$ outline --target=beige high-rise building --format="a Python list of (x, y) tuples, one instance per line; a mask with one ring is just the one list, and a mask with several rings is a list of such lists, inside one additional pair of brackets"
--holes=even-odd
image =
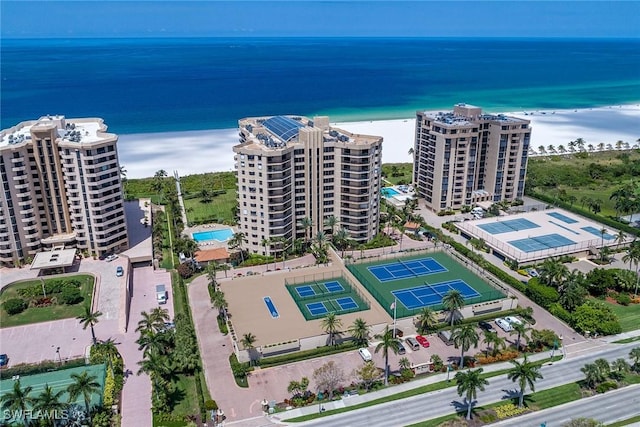
[(126, 249), (128, 244), (120, 171), (117, 152), (117, 134), (106, 133), (107, 127), (100, 118), (67, 119), (63, 116), (47, 116), (35, 121), (23, 122), (0, 133), (0, 184), (2, 188), (2, 197), (0, 201), (0, 265), (15, 265), (18, 260), (26, 260), (41, 250), (62, 245), (101, 255)]
[[(329, 232), (331, 228), (325, 225), (327, 218), (334, 217), (339, 221), (335, 229), (344, 228), (355, 241), (366, 242), (377, 234), (379, 222), (379, 207), (381, 167), (382, 137), (354, 134), (330, 127), (328, 117), (322, 117), (274, 116), (246, 118), (239, 121), (240, 143), (234, 147), (237, 176), (239, 211), (239, 228), (246, 236), (248, 250), (254, 253), (277, 254), (298, 238), (313, 237), (321, 231)], [(262, 245), (279, 237), (284, 243)], [(302, 223), (310, 221), (312, 227), (304, 227)]]
[(459, 209), (465, 205), (473, 205), (479, 202), (498, 202), (502, 200), (514, 200), (523, 196), (531, 132), (530, 121), (501, 114), (483, 114), (481, 108), (463, 104), (456, 104), (452, 112), (417, 112), (414, 157), (413, 181), (418, 192), (425, 200), (428, 207), (435, 211), (451, 209)]

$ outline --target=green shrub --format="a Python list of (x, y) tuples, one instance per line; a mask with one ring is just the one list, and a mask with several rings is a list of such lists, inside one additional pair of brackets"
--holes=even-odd
[(616, 298), (616, 302), (621, 305), (626, 306), (630, 304), (631, 303), (631, 299), (629, 295), (626, 293), (619, 293)]
[(10, 315), (14, 315), (22, 312), (28, 307), (27, 302), (20, 298), (12, 298), (5, 301), (2, 305), (6, 312)]
[(274, 366), (309, 359), (326, 355), (335, 354), (346, 351), (356, 349), (359, 347), (354, 343), (348, 342), (340, 344), (337, 346), (325, 346), (310, 350), (301, 351), (293, 353), (277, 356), (262, 358), (256, 364), (264, 368), (265, 367)]
[(204, 402), (204, 408), (209, 411), (218, 409), (218, 406), (215, 400), (210, 399)]
[(616, 383), (612, 381), (607, 381), (597, 385), (596, 390), (597, 393), (601, 393), (601, 394), (613, 389), (617, 389), (618, 387)]
[(602, 303), (595, 300), (588, 300), (574, 311), (572, 318), (573, 322), (572, 326), (579, 332), (584, 332), (597, 333), (603, 335), (613, 335), (621, 332), (621, 326), (615, 313), (607, 306)]
[(546, 308), (559, 300), (559, 295), (556, 289), (552, 287), (544, 285), (538, 282), (537, 278), (533, 278), (529, 280), (525, 294), (531, 299), (535, 302)]
[(60, 297), (60, 301), (65, 304), (70, 305), (76, 304), (83, 301), (84, 299), (79, 288), (73, 287), (63, 287)]
[(548, 307), (548, 311), (554, 316), (560, 319), (569, 324), (573, 323), (572, 322), (572, 316), (570, 312), (568, 311), (558, 303), (553, 303)]

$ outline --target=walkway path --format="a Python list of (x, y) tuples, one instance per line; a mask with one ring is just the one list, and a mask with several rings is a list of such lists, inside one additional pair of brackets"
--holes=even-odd
[(174, 171), (174, 175), (177, 192), (177, 195), (180, 207), (182, 221), (184, 225), (184, 227), (188, 227), (188, 222), (184, 202), (183, 195), (181, 189), (180, 177), (179, 176), (177, 171)]

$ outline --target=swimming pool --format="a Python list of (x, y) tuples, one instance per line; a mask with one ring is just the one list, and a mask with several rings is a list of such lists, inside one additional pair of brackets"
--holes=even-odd
[(381, 190), (381, 194), (385, 197), (392, 197), (400, 194), (401, 193), (394, 188), (392, 187), (383, 187)]
[(192, 233), (192, 238), (197, 242), (209, 241), (214, 240), (221, 242), (225, 242), (229, 240), (233, 236), (234, 232), (230, 227), (225, 229), (214, 230), (208, 231), (198, 232)]

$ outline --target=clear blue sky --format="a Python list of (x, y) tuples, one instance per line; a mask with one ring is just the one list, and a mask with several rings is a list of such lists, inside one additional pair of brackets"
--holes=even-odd
[(259, 37), (318, 36), (338, 37), (357, 36), (408, 37), (640, 37), (640, 1), (456, 1), (452, 0), (434, 1), (428, 0), (406, 1), (315, 1), (311, 0), (283, 1), (200, 1), (196, 0), (168, 1), (118, 1), (110, 0), (62, 1), (1, 0), (0, 5), (0, 35), (4, 38), (77, 37), (218, 37), (241, 36)]

